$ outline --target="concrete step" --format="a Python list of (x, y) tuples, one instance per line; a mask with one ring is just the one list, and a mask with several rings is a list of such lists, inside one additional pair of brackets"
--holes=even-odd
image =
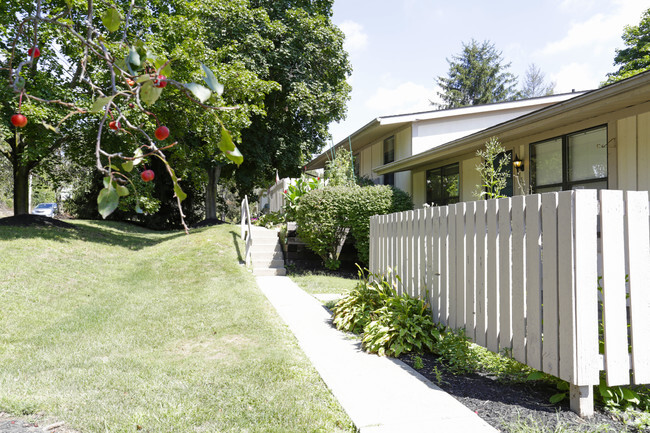
[(277, 258), (271, 257), (267, 258), (257, 257), (252, 257), (252, 264), (253, 268), (262, 268), (264, 267), (271, 268), (284, 267), (284, 260), (281, 258)]
[(253, 274), (257, 276), (285, 276), (286, 274), (286, 270), (283, 266), (282, 268), (254, 268), (253, 270)]
[(251, 251), (254, 255), (256, 253), (263, 254), (267, 254), (282, 253), (282, 249), (278, 243), (271, 245), (254, 245), (251, 247)]
[(278, 239), (277, 237), (275, 238), (253, 238), (252, 243), (252, 247), (259, 246), (265, 246), (274, 245), (278, 244)]

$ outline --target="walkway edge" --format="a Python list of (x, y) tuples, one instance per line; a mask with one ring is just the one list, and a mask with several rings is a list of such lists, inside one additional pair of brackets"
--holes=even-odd
[(400, 361), (368, 354), (361, 350), (360, 342), (335, 329), (330, 325), (331, 317), (328, 311), (313, 297), (302, 290), (286, 276), (262, 276), (256, 278), (258, 286), (296, 337), (300, 346), (361, 433), (444, 432), (493, 433), (497, 431), (469, 409)]

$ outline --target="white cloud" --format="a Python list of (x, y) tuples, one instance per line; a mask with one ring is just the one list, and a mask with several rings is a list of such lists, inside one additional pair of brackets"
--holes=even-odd
[(550, 81), (556, 82), (555, 93), (567, 93), (573, 90), (578, 91), (596, 89), (599, 85), (604, 79), (602, 75), (594, 71), (592, 66), (587, 63), (578, 63), (574, 62), (564, 66), (558, 73), (551, 74)]
[[(604, 44), (609, 45), (621, 45), (615, 41), (620, 41), (625, 25), (638, 25), (642, 12), (648, 7), (644, 0), (616, 0), (612, 2), (616, 9), (613, 13), (599, 13), (584, 21), (573, 23), (565, 36), (561, 39), (547, 44), (542, 50), (543, 55), (555, 55), (559, 53), (566, 52), (588, 47), (600, 54), (599, 47)], [(569, 0), (562, 3), (574, 3), (574, 0)]]
[(433, 88), (420, 85), (410, 81), (405, 82), (393, 87), (379, 87), (371, 97), (366, 100), (365, 106), (373, 112), (383, 115), (399, 114), (411, 112), (424, 111), (434, 109), (431, 105), (430, 101), (437, 101), (436, 91)]
[(338, 26), (344, 32), (345, 36), (344, 47), (347, 52), (359, 51), (364, 49), (368, 43), (368, 35), (365, 33), (362, 25), (353, 21), (347, 20)]

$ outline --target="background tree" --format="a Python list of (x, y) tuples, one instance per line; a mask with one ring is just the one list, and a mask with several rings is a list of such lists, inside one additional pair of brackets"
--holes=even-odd
[(523, 85), (520, 95), (523, 98), (529, 98), (552, 95), (554, 92), (555, 86), (555, 82), (545, 83), (545, 75), (538, 66), (531, 62), (528, 67), (524, 78)]
[(469, 44), (463, 43), (463, 49), (461, 54), (452, 56), (452, 60), (447, 59), (449, 69), (447, 77), (439, 76), (436, 80), (442, 91), (437, 93), (443, 100), (443, 104), (436, 104), (441, 108), (446, 109), (474, 105), (479, 105), (515, 99), (519, 96), (516, 90), (517, 80), (515, 76), (506, 70), (510, 67), (510, 63), (504, 63), (501, 52), (496, 49), (488, 40), (480, 44), (473, 39)]
[(279, 83), (280, 87), (267, 95), (264, 101), (266, 115), (256, 114), (251, 117), (251, 125), (242, 131), (244, 163), (233, 173), (241, 191), (246, 192), (257, 186), (266, 186), (274, 179), (276, 167), (281, 177), (298, 176), (302, 167), (325, 145), (329, 137), (328, 124), (343, 119), (350, 90), (346, 79), (351, 72), (347, 54), (343, 48), (344, 34), (331, 22), (333, 1), (319, 0), (290, 1), (286, 0), (250, 0), (251, 8), (262, 8), (270, 19), (270, 30), (266, 35), (271, 42), (272, 49), (262, 52), (257, 61), (258, 65), (265, 65), (259, 71), (261, 78)]
[(616, 55), (614, 59), (614, 65), (620, 65), (618, 71), (608, 74), (607, 80), (601, 84), (606, 85), (619, 81), (650, 69), (650, 8), (643, 13), (639, 25), (635, 26), (626, 26), (623, 33), (622, 38), (625, 44), (626, 48), (622, 49), (616, 49)]

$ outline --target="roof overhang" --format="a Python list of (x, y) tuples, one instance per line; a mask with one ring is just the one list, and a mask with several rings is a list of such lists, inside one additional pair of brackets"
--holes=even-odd
[(443, 119), (451, 119), (498, 111), (503, 111), (534, 106), (544, 104), (552, 104), (576, 97), (584, 92), (574, 92), (533, 98), (523, 100), (509, 101), (488, 104), (447, 109), (433, 110), (413, 113), (393, 115), (378, 117), (373, 120), (309, 162), (306, 166), (306, 170), (324, 168), (327, 161), (331, 159), (336, 150), (343, 148), (350, 150), (353, 154), (370, 144), (399, 130), (406, 126), (416, 122)]
[[(650, 71), (638, 75), (602, 88), (590, 91), (571, 99), (549, 106), (458, 139), (418, 154), (387, 164), (372, 169), (378, 175), (422, 168), (431, 164), (437, 160), (455, 157), (476, 150), (492, 137), (497, 136), (503, 141), (509, 141), (543, 132), (550, 129), (570, 125), (579, 121), (600, 116), (623, 109), (650, 102)], [(579, 111), (579, 116), (574, 115)]]

